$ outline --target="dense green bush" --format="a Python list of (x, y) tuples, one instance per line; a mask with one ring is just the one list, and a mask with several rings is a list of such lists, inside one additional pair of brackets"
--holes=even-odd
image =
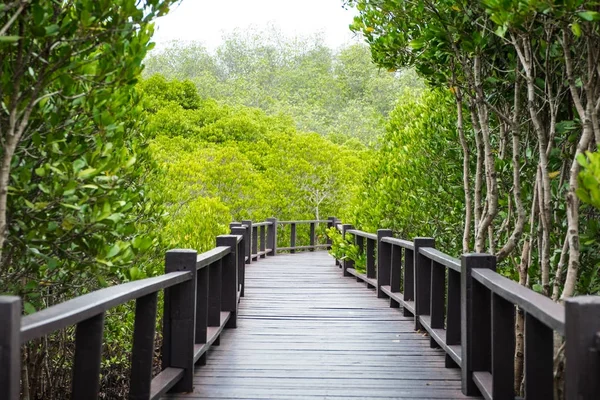
[(438, 91), (427, 91), (419, 97), (409, 92), (401, 97), (398, 105), (391, 113), (386, 132), (381, 141), (381, 147), (377, 152), (363, 181), (363, 187), (355, 201), (353, 223), (364, 230), (374, 232), (380, 228), (391, 228), (398, 236), (411, 240), (419, 236), (435, 236), (440, 248), (454, 255), (460, 254), (464, 206), (462, 199), (462, 157), (455, 127), (456, 123), (448, 96)]

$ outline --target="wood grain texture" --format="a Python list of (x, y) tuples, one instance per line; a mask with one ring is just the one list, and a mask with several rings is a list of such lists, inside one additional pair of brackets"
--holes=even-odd
[(387, 299), (377, 299), (375, 290), (367, 289), (365, 284), (342, 276), (333, 259), (325, 252), (316, 251), (297, 254), (284, 254), (267, 258), (248, 267), (246, 273), (246, 296), (240, 304), (237, 329), (223, 331), (221, 345), (209, 351), (206, 365), (196, 369), (194, 376), (194, 389), (192, 393), (168, 395), (165, 399), (381, 399), (453, 399), (466, 398), (461, 394), (460, 370), (445, 368), (444, 351), (430, 348), (428, 336), (414, 332), (414, 319), (406, 317), (397, 309), (390, 308)]

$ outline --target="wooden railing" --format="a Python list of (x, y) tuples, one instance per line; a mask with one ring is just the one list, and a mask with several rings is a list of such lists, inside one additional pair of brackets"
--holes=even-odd
[[(264, 258), (267, 255), (274, 255), (278, 252), (288, 251), (293, 254), (298, 251), (303, 250), (313, 251), (319, 249), (327, 249), (331, 247), (331, 242), (328, 238), (325, 243), (318, 243), (316, 233), (316, 229), (319, 224), (326, 224), (328, 228), (334, 226), (334, 218), (332, 217), (326, 220), (302, 220), (280, 221), (275, 218), (268, 218), (265, 222), (255, 223), (249, 220), (244, 220), (241, 222), (234, 222), (230, 224), (231, 233), (236, 235), (236, 228), (245, 228), (247, 251), (248, 256), (245, 262), (250, 263), (260, 258)], [(301, 245), (297, 245), (298, 234), (297, 233), (297, 226), (303, 224), (309, 226), (308, 244)], [(282, 230), (286, 226), (290, 226), (289, 246), (277, 246)]]
[(496, 257), (486, 254), (464, 254), (459, 260), (435, 249), (435, 240), (431, 238), (416, 238), (412, 241), (393, 238), (391, 230), (381, 229), (375, 234), (357, 230), (351, 225), (335, 220), (334, 224), (346, 239), (352, 240), (366, 256), (366, 274), (359, 273), (354, 269), (352, 260), (336, 260), (345, 276), (354, 276), (376, 290), (378, 297), (389, 298), (391, 308), (402, 307), (404, 315), (414, 317), (415, 329), (429, 333), (432, 347), (442, 348), (446, 353), (446, 367), (461, 369), (463, 394), (471, 396), (481, 395), (486, 399), (514, 399), (515, 320), (517, 313), (523, 313), (525, 324), (525, 373), (525, 399), (552, 399), (554, 395), (554, 333), (564, 337), (565, 365), (565, 399), (600, 399), (600, 296), (581, 296), (565, 300), (565, 305), (559, 304), (495, 272)]
[[(215, 249), (200, 254), (192, 250), (172, 250), (166, 253), (164, 275), (121, 284), (87, 294), (23, 317), (20, 297), (0, 296), (0, 399), (15, 400), (20, 398), (21, 346), (34, 339), (40, 338), (64, 328), (75, 325), (75, 352), (73, 366), (71, 399), (98, 399), (105, 312), (132, 300), (136, 301), (131, 363), (129, 399), (156, 399), (167, 392), (188, 392), (193, 390), (193, 365), (203, 365), (206, 360), (206, 352), (214, 344), (218, 344), (223, 328), (236, 328), (238, 303), (241, 293), (238, 278), (243, 275), (245, 252), (244, 235), (224, 235), (217, 237)], [(164, 291), (162, 363), (162, 372), (152, 378), (158, 291)]]
[[(322, 221), (278, 221), (274, 217), (262, 222), (245, 221), (230, 224), (231, 235), (217, 236), (216, 248), (201, 254), (191, 250), (172, 250), (166, 253), (165, 273), (160, 276), (121, 284), (87, 294), (23, 317), (21, 299), (13, 296), (0, 296), (0, 400), (17, 400), (20, 396), (21, 346), (29, 341), (43, 337), (64, 328), (76, 326), (71, 399), (98, 399), (99, 388), (105, 312), (132, 300), (136, 301), (131, 363), (129, 399), (156, 399), (168, 392), (189, 392), (193, 390), (193, 373), (195, 365), (205, 365), (207, 350), (214, 344), (219, 344), (222, 329), (236, 327), (238, 303), (244, 295), (245, 265), (282, 251), (313, 250), (330, 246), (316, 243), (315, 226), (324, 222), (333, 227), (333, 219)], [(152, 376), (158, 296), (159, 291), (164, 291), (162, 362), (162, 370), (157, 376)], [(310, 224), (310, 245), (296, 246), (296, 224)], [(277, 248), (277, 226), (292, 225), (290, 246)]]
[[(429, 333), (432, 347), (438, 347), (446, 351), (446, 367), (461, 369), (463, 394), (482, 395), (487, 399), (513, 399), (515, 333), (514, 326), (517, 311), (525, 315), (525, 393), (527, 399), (548, 399), (553, 397), (554, 333), (564, 336), (566, 361), (565, 372), (566, 399), (600, 399), (600, 297), (586, 296), (569, 299), (561, 305), (496, 273), (496, 257), (484, 254), (465, 254), (458, 260), (436, 249), (434, 238), (417, 238), (411, 241), (392, 237), (392, 231), (382, 228), (375, 234), (361, 231), (332, 217), (327, 220), (295, 221), (279, 221), (273, 218), (257, 223), (246, 221), (231, 224), (231, 234), (217, 237), (216, 248), (201, 254), (191, 250), (172, 250), (166, 253), (165, 275), (122, 284), (96, 291), (24, 317), (20, 298), (7, 296), (0, 298), (0, 399), (17, 400), (20, 393), (20, 377), (21, 347), (24, 343), (70, 326), (76, 325), (72, 389), (73, 399), (96, 399), (98, 395), (104, 316), (108, 310), (131, 300), (136, 300), (129, 399), (155, 399), (168, 392), (192, 392), (194, 366), (205, 364), (207, 350), (219, 341), (223, 328), (236, 328), (238, 303), (244, 295), (246, 265), (279, 252), (329, 248), (332, 242), (318, 243), (315, 232), (318, 223), (339, 229), (345, 238), (353, 237), (354, 242), (366, 256), (366, 273), (357, 272), (351, 259), (335, 260), (346, 276), (352, 276), (375, 289), (378, 298), (389, 298), (390, 307), (403, 309), (404, 315), (414, 317), (415, 329)], [(152, 369), (157, 308), (157, 293), (162, 290), (164, 294), (162, 372), (152, 378)], [(296, 245), (298, 224), (309, 224), (309, 245)], [(290, 225), (290, 246), (277, 247), (278, 234), (285, 225)]]

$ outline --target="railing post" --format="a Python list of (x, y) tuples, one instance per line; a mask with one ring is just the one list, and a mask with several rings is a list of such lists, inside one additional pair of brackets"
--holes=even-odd
[(600, 372), (599, 354), (600, 350), (600, 296), (581, 296), (565, 300), (565, 355), (566, 359), (565, 372), (565, 399), (590, 400), (600, 398), (600, 383), (598, 379)]
[[(406, 302), (410, 301), (414, 302), (415, 298), (415, 265), (414, 258), (415, 260), (414, 244), (412, 249), (405, 248), (404, 253), (403, 283), (403, 291), (404, 299)], [(403, 315), (406, 317), (414, 317), (414, 313), (410, 311), (407, 307), (403, 307)]]
[(292, 254), (296, 253), (296, 250), (294, 249), (296, 246), (296, 223), (291, 223), (290, 226), (290, 247), (292, 248), (290, 251), (291, 255)]
[(227, 328), (237, 328), (237, 323), (238, 303), (237, 299), (238, 287), (238, 250), (237, 236), (233, 235), (221, 235), (217, 237), (216, 246), (227, 246), (231, 248), (231, 253), (226, 256), (222, 259), (221, 271), (222, 275), (221, 291), (221, 311), (227, 311), (231, 313), (230, 319), (225, 326)]
[(237, 256), (238, 254), (238, 262), (237, 266), (238, 270), (238, 283), (241, 297), (244, 297), (245, 293), (245, 266), (246, 248), (247, 228), (243, 226), (231, 228), (231, 235), (242, 235), (242, 241), (238, 245)]
[(21, 301), (19, 297), (11, 296), (0, 296), (0, 395), (0, 399), (13, 400), (18, 400), (20, 396), (21, 353), (20, 333), (21, 321)]
[[(446, 267), (438, 262), (431, 261), (430, 266), (430, 299), (429, 303), (430, 307), (429, 311), (430, 319), (430, 327), (433, 329), (445, 329), (446, 278)], [(430, 337), (430, 346), (433, 348), (438, 348), (440, 347), (436, 340), (432, 337)]]
[(267, 257), (267, 253), (265, 253), (265, 250), (267, 250), (267, 237), (266, 226), (262, 225), (260, 227), (260, 250), (262, 254), (261, 254), (260, 258), (265, 258)]
[(267, 227), (267, 246), (272, 250), (266, 254), (272, 256), (276, 256), (277, 240), (277, 218), (271, 217), (266, 220), (272, 224)]
[[(197, 271), (196, 301), (195, 344), (203, 344), (207, 343), (208, 335), (208, 330), (209, 296), (209, 272), (210, 266), (206, 266)], [(205, 351), (196, 363), (198, 365), (206, 365), (207, 354)]]
[(377, 272), (377, 298), (384, 298), (388, 296), (381, 290), (381, 287), (391, 285), (390, 275), (391, 267), (391, 259), (392, 245), (388, 243), (382, 242), (382, 238), (392, 236), (392, 230), (388, 229), (379, 229), (377, 232), (377, 266), (376, 264)]
[[(341, 226), (342, 222), (339, 218), (335, 217), (334, 216), (333, 225), (337, 230), (337, 225), (340, 224)], [(344, 268), (343, 267), (342, 261), (338, 259), (336, 259), (336, 262), (340, 269)]]
[[(353, 268), (354, 266), (354, 261), (349, 259), (346, 256), (342, 262), (343, 276), (346, 277), (352, 276), (351, 274), (347, 272), (348, 267), (349, 268)], [(345, 241), (346, 239), (346, 232), (355, 228), (350, 224), (343, 224), (342, 227), (342, 237)]]
[(316, 223), (312, 222), (311, 224), (310, 222), (310, 237), (309, 242), (310, 246), (313, 246), (308, 250), (311, 251), (315, 251), (315, 229)]
[[(355, 235), (354, 238), (354, 243), (357, 247), (359, 252), (359, 255), (362, 255), (364, 252), (364, 238), (361, 236)], [(357, 276), (356, 279), (357, 282), (362, 282), (362, 280), (361, 278)], [(367, 282), (367, 288), (371, 287), (370, 286)]]
[[(390, 244), (391, 252), (390, 275), (389, 281), (390, 283), (390, 291), (396, 293), (400, 292), (401, 277), (402, 271), (402, 247), (396, 246)], [(400, 308), (400, 303), (392, 298), (390, 298), (390, 308)]]
[(73, 373), (71, 385), (71, 395), (73, 399), (97, 399), (100, 388), (100, 375), (102, 356), (103, 335), (104, 327), (104, 313), (100, 313), (76, 324), (75, 335), (75, 352), (73, 366)]
[(136, 304), (132, 353), (131, 362), (129, 400), (147, 400), (150, 396), (151, 392), (151, 388), (153, 360), (155, 345), (155, 335), (157, 308), (157, 301), (158, 293), (155, 292), (136, 299)]
[(253, 237), (253, 224), (251, 220), (243, 220), (242, 223), (246, 228), (246, 235), (247, 233), (246, 240), (246, 255), (247, 257), (246, 264), (251, 264), (252, 262)]
[[(447, 298), (446, 323), (446, 345), (461, 345), (461, 273), (452, 269), (448, 269)], [(446, 354), (445, 366), (449, 368), (461, 367), (456, 364), (452, 357)]]
[(197, 259), (197, 252), (193, 250), (177, 249), (166, 252), (165, 272), (190, 271), (191, 279), (165, 290), (164, 295), (162, 364), (163, 369), (171, 367), (184, 369), (183, 378), (172, 387), (170, 392), (193, 392), (194, 349), (195, 335), (197, 273), (196, 267)]
[(254, 225), (253, 224), (251, 233), (252, 239), (252, 255), (256, 255), (256, 260), (257, 262), (259, 258), (258, 254), (259, 250), (259, 227)]
[(432, 238), (423, 238), (419, 237), (414, 239), (414, 276), (415, 312), (414, 316), (415, 326), (415, 330), (422, 329), (419, 318), (420, 315), (430, 315), (430, 299), (431, 277), (431, 260), (419, 253), (419, 249), (422, 247), (426, 247), (435, 248), (435, 240)]
[(491, 348), (490, 344), (491, 338), (491, 293), (473, 280), (471, 272), (473, 268), (496, 269), (496, 257), (488, 254), (464, 254), (461, 259), (461, 352), (462, 367), (461, 371), (462, 393), (468, 396), (479, 395), (479, 391), (472, 378), (473, 371), (489, 371), (491, 364)]

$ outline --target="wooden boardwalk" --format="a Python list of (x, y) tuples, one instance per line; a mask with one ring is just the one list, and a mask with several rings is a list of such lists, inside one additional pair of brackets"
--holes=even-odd
[(171, 395), (167, 399), (449, 399), (467, 398), (460, 391), (460, 369), (445, 369), (443, 350), (431, 349), (429, 337), (414, 331), (412, 318), (403, 317), (399, 310), (389, 308), (388, 301), (376, 298), (373, 290), (351, 278), (343, 278), (341, 271), (326, 252), (307, 252), (296, 254), (284, 254), (263, 259), (246, 267), (246, 293), (240, 305), (238, 328), (223, 331), (220, 346), (213, 347), (208, 354), (207, 364), (195, 370), (194, 393)]

